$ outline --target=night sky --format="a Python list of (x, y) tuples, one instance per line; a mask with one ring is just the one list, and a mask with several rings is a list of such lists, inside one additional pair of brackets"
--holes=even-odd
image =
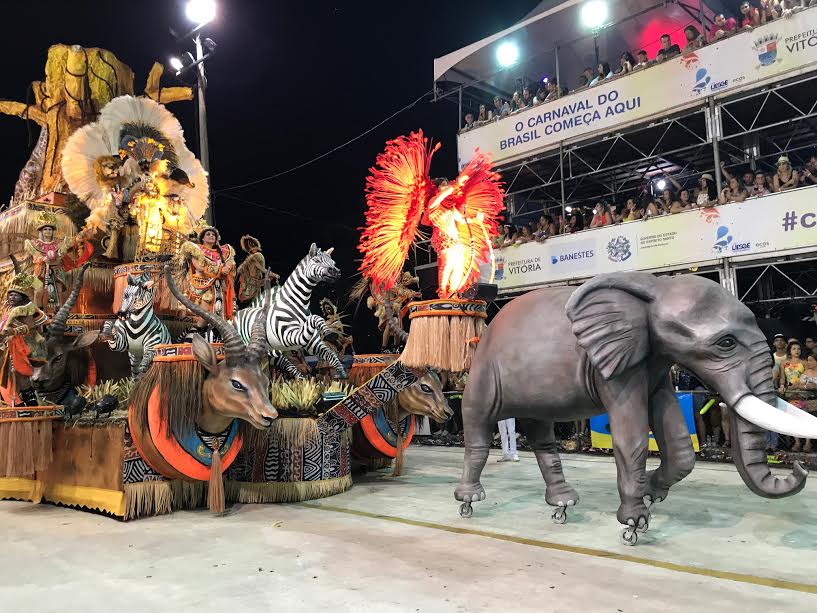
[[(433, 59), (514, 24), (538, 4), (536, 0), (506, 0), (492, 3), (421, 1), (398, 3), (370, 2), (282, 2), (221, 0), (218, 17), (204, 32), (218, 43), (217, 54), (206, 63), (209, 82), (207, 97), (212, 189), (222, 189), (280, 172), (317, 156), (363, 132), (432, 89)], [(342, 294), (355, 279), (357, 231), (363, 220), (365, 175), (387, 139), (420, 128), (443, 144), (432, 169), (434, 176), (456, 176), (457, 106), (449, 102), (431, 103), (429, 98), (343, 150), (279, 179), (227, 193), (253, 204), (214, 194), (216, 222), (224, 239), (237, 247), (240, 235), (250, 233), (262, 240), (269, 267), (283, 275), (288, 274), (315, 240), (323, 249), (334, 245), (336, 259), (347, 278), (333, 290)], [(30, 82), (42, 78), (48, 46), (57, 42), (109, 49), (135, 70), (135, 88), (140, 94), (152, 61), (164, 62), (180, 50), (167, 29), (185, 31), (191, 27), (184, 17), (183, 2), (172, 0), (109, 1), (101, 2), (16, 2), (5, 4), (1, 30), (4, 54), (0, 98), (25, 101)], [(0, 202), (7, 202), (38, 133), (37, 126), (15, 118), (0, 116)], [(193, 102), (180, 102), (169, 106), (183, 124), (190, 149), (198, 150)], [(355, 321), (356, 350), (373, 350), (374, 321), (362, 308)], [(173, 85), (176, 78), (166, 72), (162, 85)]]

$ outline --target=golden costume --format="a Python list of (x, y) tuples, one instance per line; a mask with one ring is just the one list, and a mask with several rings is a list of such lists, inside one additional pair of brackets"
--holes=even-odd
[(39, 279), (27, 273), (21, 273), (16, 275), (8, 291), (9, 294), (16, 293), (20, 298), (20, 303), (7, 309), (0, 319), (0, 396), (8, 404), (33, 406), (37, 405), (36, 396), (31, 388), (29, 379), (33, 373), (33, 362), (45, 359), (45, 340), (39, 331), (49, 318), (33, 301), (34, 293), (40, 286)]

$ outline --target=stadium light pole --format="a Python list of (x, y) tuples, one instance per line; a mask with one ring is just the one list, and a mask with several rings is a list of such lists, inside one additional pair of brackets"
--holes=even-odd
[[(192, 63), (185, 65), (183, 61), (176, 58), (171, 58), (170, 63), (178, 76), (191, 69), (195, 69), (197, 78), (197, 106), (199, 149), (199, 159), (204, 169), (209, 175), (210, 171), (209, 156), (209, 148), (205, 94), (207, 86), (207, 81), (204, 62), (215, 52), (216, 44), (211, 38), (202, 39), (201, 30), (216, 17), (216, 0), (188, 0), (185, 6), (186, 17), (196, 25), (192, 30), (181, 36), (177, 36), (175, 32), (170, 31), (176, 38), (177, 42), (193, 37), (195, 52)], [(208, 224), (214, 224), (213, 204), (212, 199), (205, 213), (205, 218)]]

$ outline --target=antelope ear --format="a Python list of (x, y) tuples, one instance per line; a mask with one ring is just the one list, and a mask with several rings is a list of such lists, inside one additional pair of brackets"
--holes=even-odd
[(89, 346), (94, 343), (97, 339), (101, 331), (88, 331), (79, 335), (73, 342), (68, 349), (73, 350), (84, 348)]
[(593, 365), (606, 380), (622, 374), (626, 369), (636, 365), (648, 356), (650, 342), (648, 312), (649, 305), (656, 297), (656, 277), (647, 273), (612, 273), (596, 277), (579, 288), (566, 303), (566, 313), (572, 324), (572, 330), (580, 346), (584, 349)]
[(313, 258), (318, 252), (319, 251), (316, 245), (317, 244), (313, 242), (310, 247), (309, 254)]
[(192, 350), (194, 355), (197, 360), (210, 374), (215, 375), (218, 373), (219, 367), (215, 351), (211, 345), (199, 334), (192, 335)]

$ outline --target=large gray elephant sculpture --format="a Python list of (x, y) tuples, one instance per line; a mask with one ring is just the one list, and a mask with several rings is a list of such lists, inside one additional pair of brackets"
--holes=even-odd
[[(775, 397), (770, 350), (749, 309), (716, 283), (694, 275), (656, 277), (647, 273), (615, 273), (597, 276), (579, 288), (566, 287), (535, 290), (508, 303), (489, 325), (476, 350), (462, 404), (465, 441), (464, 471), (454, 497), (462, 502), (461, 515), (471, 517), (471, 503), (486, 498), (479, 479), (487, 458), (495, 422), (510, 417), (522, 418), (529, 426), (528, 436), (546, 484), (545, 501), (556, 508), (553, 520), (564, 524), (566, 508), (579, 502), (579, 495), (564, 479), (553, 422), (583, 419), (608, 411), (621, 500), (616, 518), (626, 526), (621, 539), (627, 544), (635, 544), (638, 532), (646, 531), (650, 516), (648, 506), (666, 498), (669, 488), (690, 473), (696, 460), (688, 431), (668, 375), (672, 363), (680, 363), (718, 393), (730, 408), (733, 455), (738, 472), (751, 491), (768, 499), (794, 495), (804, 487), (807, 471), (798, 462), (786, 478), (772, 475), (766, 461), (766, 429), (805, 438), (817, 438), (817, 419)], [(647, 473), (646, 462), (650, 427), (660, 450), (660, 467)]]

